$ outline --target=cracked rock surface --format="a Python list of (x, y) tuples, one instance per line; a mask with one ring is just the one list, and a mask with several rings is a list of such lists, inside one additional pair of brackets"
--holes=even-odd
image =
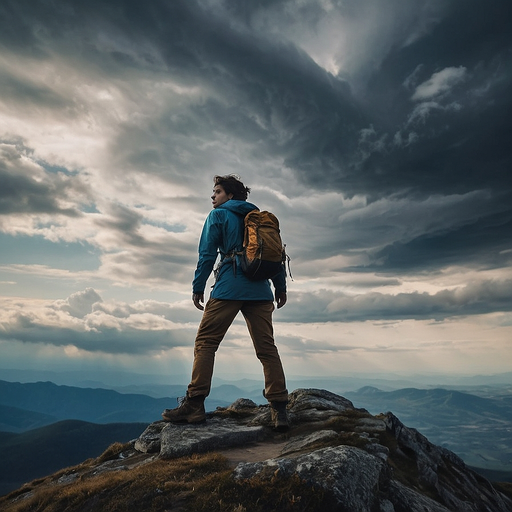
[[(340, 510), (379, 512), (446, 512), (450, 511), (477, 512), (512, 512), (512, 500), (497, 491), (487, 480), (470, 470), (459, 457), (450, 451), (432, 444), (416, 430), (406, 427), (391, 413), (374, 416), (363, 409), (358, 409), (346, 398), (322, 389), (297, 389), (289, 395), (288, 411), (291, 427), (287, 434), (276, 434), (269, 428), (270, 414), (269, 406), (259, 406), (250, 400), (241, 398), (228, 407), (207, 414), (207, 423), (198, 425), (174, 425), (160, 421), (151, 424), (135, 442), (135, 450), (166, 459), (211, 451), (219, 451), (232, 455), (227, 458), (233, 462), (233, 478), (237, 480), (268, 479), (274, 486), (282, 479), (298, 477), (311, 486), (321, 488), (332, 495)], [(243, 460), (245, 453), (251, 453), (251, 460)]]

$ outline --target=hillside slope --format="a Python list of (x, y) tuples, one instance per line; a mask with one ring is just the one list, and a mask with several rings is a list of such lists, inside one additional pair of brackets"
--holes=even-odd
[(33, 482), (0, 499), (0, 509), (4, 512), (30, 512), (37, 510), (48, 512), (82, 512), (88, 510), (141, 510), (152, 512), (176, 511), (259, 512), (278, 511), (439, 512), (511, 512), (512, 503), (507, 486), (495, 486), (472, 471), (452, 452), (434, 445), (418, 432), (405, 426), (392, 414), (373, 416), (364, 410), (355, 408), (347, 399), (324, 390), (299, 389), (290, 394), (289, 413), (292, 427), (288, 434), (277, 434), (268, 428), (270, 413), (268, 406), (258, 406), (248, 399), (239, 399), (229, 407), (209, 413), (206, 425), (172, 425), (161, 421), (150, 424), (133, 444), (114, 444), (100, 457)]
[(52, 473), (62, 468), (78, 464), (86, 459), (99, 456), (109, 445), (116, 441), (126, 442), (138, 437), (147, 425), (143, 423), (130, 424), (126, 423), (99, 425), (77, 420), (65, 420), (54, 424), (19, 434), (0, 434), (0, 450), (2, 462), (0, 466), (0, 494), (4, 494), (18, 488), (24, 483)]
[(0, 432), (10, 432), (19, 433), (48, 425), (57, 421), (55, 416), (10, 406), (0, 405)]

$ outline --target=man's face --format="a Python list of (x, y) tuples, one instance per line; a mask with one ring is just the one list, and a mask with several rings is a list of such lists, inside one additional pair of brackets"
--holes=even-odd
[(228, 194), (227, 195), (224, 189), (221, 185), (216, 185), (213, 189), (213, 195), (211, 196), (213, 208), (216, 208), (227, 201), (231, 199), (232, 199), (233, 195), (232, 193)]

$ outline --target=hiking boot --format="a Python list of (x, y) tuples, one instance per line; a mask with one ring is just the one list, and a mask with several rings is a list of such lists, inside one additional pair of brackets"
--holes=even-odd
[(274, 401), (275, 402), (270, 402), (270, 406), (272, 426), (273, 429), (278, 432), (286, 432), (290, 429), (287, 411), (287, 401), (278, 402)]
[(163, 420), (173, 423), (202, 423), (206, 421), (206, 415), (204, 405), (205, 396), (201, 396), (189, 397), (187, 392), (187, 395), (181, 399), (178, 399), (179, 406), (174, 409), (165, 409), (162, 414)]

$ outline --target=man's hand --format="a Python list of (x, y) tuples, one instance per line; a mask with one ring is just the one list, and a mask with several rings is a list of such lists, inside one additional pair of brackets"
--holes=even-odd
[(196, 308), (202, 311), (204, 310), (204, 306), (201, 304), (204, 303), (204, 295), (203, 293), (197, 294), (193, 293), (192, 298), (193, 301)]
[(278, 293), (276, 291), (275, 298), (277, 305), (277, 309), (279, 309), (285, 305), (287, 301), (287, 296), (286, 292), (282, 292)]

